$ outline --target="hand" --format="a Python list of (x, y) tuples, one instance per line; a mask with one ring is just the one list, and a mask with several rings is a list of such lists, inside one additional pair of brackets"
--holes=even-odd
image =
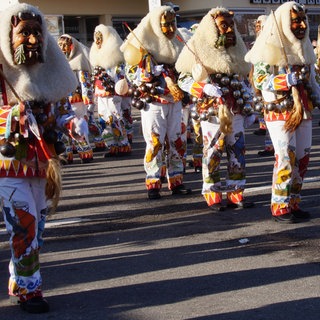
[(154, 76), (159, 76), (164, 70), (163, 65), (155, 65), (153, 69), (153, 72)]
[(213, 97), (215, 97), (220, 98), (222, 95), (222, 93), (219, 87), (215, 85), (211, 84), (206, 84), (203, 89), (203, 92), (207, 95)]
[(297, 72), (295, 72), (287, 74), (287, 81), (288, 87), (290, 87), (296, 85), (298, 80), (296, 73)]

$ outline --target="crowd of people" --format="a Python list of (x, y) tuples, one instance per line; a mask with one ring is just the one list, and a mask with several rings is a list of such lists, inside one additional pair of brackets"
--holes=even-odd
[[(273, 219), (280, 223), (293, 223), (310, 219), (310, 214), (301, 208), (301, 191), (310, 156), (312, 133), (312, 110), (319, 105), (320, 90), (316, 72), (316, 57), (309, 36), (309, 27), (305, 7), (293, 1), (282, 4), (274, 13), (257, 20), (260, 24), (256, 39), (251, 48), (247, 49), (236, 26), (234, 12), (222, 7), (212, 8), (192, 30), (177, 29), (175, 7), (168, 5), (160, 6), (149, 12), (133, 30), (122, 40), (114, 28), (102, 24), (95, 27), (93, 44), (90, 49), (68, 34), (61, 35), (57, 42), (48, 32), (43, 14), (36, 7), (23, 3), (17, 3), (0, 12), (0, 80), (2, 99), (0, 110), (0, 187), (1, 206), (7, 230), (10, 236), (11, 256), (9, 267), (9, 295), (17, 300), (22, 309), (31, 313), (49, 312), (49, 305), (42, 295), (39, 253), (44, 241), (42, 236), (50, 207), (53, 211), (58, 204), (61, 187), (60, 163), (72, 164), (74, 153), (78, 153), (82, 163), (93, 161), (95, 151), (106, 150), (105, 157), (130, 156), (133, 139), (131, 108), (138, 108), (141, 113), (142, 134), (146, 145), (144, 158), (145, 182), (148, 200), (161, 199), (161, 190), (165, 181), (172, 195), (187, 196), (193, 191), (183, 183), (186, 160), (188, 116), (195, 132), (194, 168), (202, 173), (202, 195), (207, 206), (215, 213), (230, 208), (244, 209), (253, 207), (254, 203), (247, 201), (244, 196), (246, 182), (245, 131), (258, 117), (270, 135), (270, 150), (275, 157), (270, 208)], [(220, 165), (224, 151), (227, 157), (227, 170), (225, 180)]]

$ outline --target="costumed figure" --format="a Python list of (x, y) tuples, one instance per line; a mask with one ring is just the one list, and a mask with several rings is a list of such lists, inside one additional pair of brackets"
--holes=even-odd
[[(160, 192), (162, 185), (162, 179), (166, 174), (169, 188), (173, 194), (183, 195), (192, 192), (183, 185), (183, 156), (187, 147), (181, 138), (181, 113), (183, 93), (175, 83), (178, 77), (174, 64), (183, 45), (176, 37), (176, 14), (173, 8), (169, 6), (160, 6), (148, 13), (141, 21), (135, 30), (131, 31), (121, 48), (127, 63), (127, 76), (133, 85), (132, 92), (132, 106), (141, 110), (141, 118), (143, 135), (146, 143), (146, 150), (144, 160), (144, 166), (146, 173), (146, 185), (149, 199), (157, 199), (161, 197)], [(164, 163), (163, 151), (167, 153), (166, 163)]]
[[(203, 145), (201, 129), (200, 118), (190, 117), (192, 125), (192, 144), (193, 142), (192, 151), (192, 162), (189, 164), (194, 168), (195, 172), (201, 172), (202, 170), (202, 159)], [(191, 110), (195, 102), (197, 102), (197, 98), (190, 95), (190, 98), (192, 103), (190, 106), (190, 113), (191, 115)], [(194, 24), (190, 27), (190, 29), (193, 34), (196, 30), (199, 24), (198, 23)]]
[[(210, 10), (200, 22), (194, 34), (182, 51), (176, 63), (176, 68), (180, 75), (178, 84), (185, 91), (189, 93), (194, 97), (195, 105), (191, 112), (192, 117), (200, 120), (203, 142), (203, 149), (202, 168), (203, 182), (202, 193), (209, 207), (215, 211), (221, 211), (226, 208), (222, 203), (222, 193), (227, 191), (227, 206), (233, 208), (253, 207), (253, 203), (245, 201), (243, 194), (245, 186), (245, 151), (244, 128), (253, 122), (255, 118), (251, 104), (251, 91), (247, 86), (245, 81), (251, 66), (244, 61), (244, 56), (247, 51), (244, 43), (234, 24), (234, 13), (224, 8), (219, 7)], [(222, 185), (220, 173), (220, 164), (224, 149), (228, 158), (226, 184)]]
[[(267, 15), (261, 15), (256, 19), (255, 24), (255, 34), (256, 38), (258, 37), (262, 30), (267, 17)], [(258, 118), (259, 125), (259, 129), (255, 130), (253, 133), (256, 135), (261, 136), (265, 136), (266, 134), (266, 126), (263, 115)], [(252, 47), (254, 43), (255, 42), (253, 42), (250, 47)]]
[[(189, 123), (191, 122), (190, 111), (193, 105), (191, 97), (189, 93), (185, 92), (184, 91), (184, 96), (181, 102), (182, 102), (181, 126), (181, 137), (183, 144), (187, 146), (188, 141), (191, 141), (191, 129)], [(177, 35), (176, 34), (177, 39), (183, 43), (185, 43), (191, 38), (192, 34), (192, 32), (186, 28), (178, 28)], [(186, 169), (186, 167), (188, 154), (187, 153), (188, 149), (186, 146), (185, 152), (183, 157), (184, 173)], [(194, 163), (192, 160), (192, 164)]]
[[(257, 111), (259, 114), (258, 120), (259, 124), (259, 129), (255, 130), (253, 133), (256, 135), (260, 136), (264, 136), (264, 150), (260, 151), (258, 151), (258, 155), (261, 156), (273, 156), (274, 154), (274, 150), (269, 132), (268, 132), (264, 118), (263, 111), (263, 109), (259, 109), (259, 103), (261, 99), (260, 96), (261, 95), (260, 90), (255, 90), (254, 88), (254, 84), (251, 83), (253, 90), (255, 96), (254, 96), (253, 100), (258, 106)], [(266, 15), (260, 15), (257, 19), (255, 23), (255, 29), (256, 37), (258, 37), (262, 30), (267, 17)], [(252, 72), (253, 70), (253, 66), (251, 71)], [(251, 75), (249, 78), (252, 79)]]
[(262, 97), (261, 102), (264, 108), (264, 117), (271, 137), (275, 152), (275, 163), (273, 173), (271, 208), (273, 218), (279, 222), (290, 223), (309, 218), (309, 213), (300, 208), (301, 193), (304, 177), (307, 171), (312, 141), (312, 111), (314, 107), (319, 105), (320, 90), (315, 78), (315, 65), (316, 59), (309, 36), (309, 26), (305, 7), (293, 1), (280, 5), (274, 13), (270, 14), (261, 33), (252, 48), (245, 57), (246, 61), (254, 64), (253, 81), (255, 88), (261, 90)]
[(103, 129), (102, 136), (109, 150), (104, 157), (122, 155), (127, 155), (131, 153), (131, 146), (128, 140), (123, 111), (123, 106), (127, 101), (123, 102), (123, 99), (127, 96), (129, 88), (128, 83), (125, 77), (125, 65), (123, 55), (119, 48), (123, 42), (119, 35), (113, 27), (100, 24), (95, 28), (94, 35), (94, 41), (90, 50), (90, 61), (94, 69), (93, 73), (94, 83), (94, 93), (96, 97), (98, 112), (100, 119), (100, 123)]
[(48, 209), (48, 199), (55, 208), (58, 202), (61, 188), (61, 179), (59, 161), (56, 154), (64, 151), (57, 139), (57, 134), (55, 126), (55, 102), (77, 88), (77, 81), (64, 56), (53, 38), (47, 30), (44, 16), (36, 7), (23, 3), (17, 3), (8, 7), (0, 12), (0, 61), (3, 72), (0, 77), (3, 104), (0, 108), (0, 191), (1, 205), (7, 231), (10, 235), (11, 259), (9, 266), (9, 295), (16, 298), (23, 310), (32, 313), (40, 313), (49, 311), (49, 304), (43, 297), (41, 288), (42, 280), (40, 271), (39, 254), (40, 250), (43, 245), (43, 235)]
[(91, 66), (86, 52), (87, 48), (73, 37), (67, 34), (62, 34), (58, 40), (58, 44), (68, 61), (70, 66), (78, 80), (78, 85), (77, 89), (69, 94), (68, 99), (64, 99), (59, 102), (59, 107), (60, 115), (59, 119), (61, 123), (62, 133), (63, 134), (62, 139), (66, 144), (66, 157), (68, 163), (73, 163), (73, 149), (75, 148), (78, 153), (82, 163), (86, 163), (93, 160), (93, 151), (89, 139), (88, 108), (94, 107), (93, 100), (93, 91), (91, 81)]

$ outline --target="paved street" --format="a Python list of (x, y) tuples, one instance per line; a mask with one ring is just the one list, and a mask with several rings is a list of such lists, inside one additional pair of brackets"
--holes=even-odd
[(254, 124), (246, 132), (248, 180), (246, 194), (248, 200), (256, 202), (253, 209), (229, 210), (214, 215), (207, 207), (201, 195), (201, 174), (188, 167), (185, 176), (185, 184), (193, 188), (193, 194), (185, 197), (172, 196), (165, 183), (161, 200), (149, 201), (145, 190), (143, 165), (144, 143), (139, 130), (140, 123), (139, 114), (135, 111), (135, 133), (132, 156), (114, 159), (105, 159), (102, 152), (96, 154), (94, 162), (82, 165), (77, 156), (74, 164), (63, 167), (63, 194), (57, 213), (48, 220), (41, 260), (44, 293), (50, 304), (51, 310), (48, 314), (32, 315), (21, 312), (18, 307), (10, 305), (7, 295), (7, 267), (9, 255), (8, 238), (5, 232), (3, 222), (0, 218), (0, 300), (1, 320), (39, 319), (76, 320), (84, 319), (89, 320), (210, 320), (320, 320), (320, 201), (319, 192), (320, 170), (320, 111), (316, 110), (314, 121), (314, 143), (309, 171), (304, 184), (302, 207), (311, 211), (312, 219), (299, 224), (283, 225), (272, 221), (269, 206), (273, 159), (257, 157), (257, 152), (263, 149), (264, 138), (252, 134), (258, 125)]

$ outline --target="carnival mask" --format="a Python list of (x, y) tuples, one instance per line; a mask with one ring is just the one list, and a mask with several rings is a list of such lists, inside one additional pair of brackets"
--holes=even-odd
[(103, 36), (101, 32), (100, 31), (96, 31), (94, 34), (94, 38), (95, 44), (96, 44), (98, 49), (101, 49), (102, 44), (103, 40)]
[(69, 59), (72, 49), (73, 41), (72, 43), (72, 38), (63, 36), (61, 36), (58, 41), (58, 44), (60, 48), (67, 58), (68, 59)]
[(31, 65), (43, 62), (42, 51), (43, 42), (42, 27), (42, 21), (40, 16), (35, 14), (31, 12), (19, 12), (18, 16), (13, 16), (11, 20), (12, 25), (11, 38), (11, 45), (13, 53), (13, 59), (14, 63), (18, 65), (22, 64)]
[(166, 11), (162, 14), (161, 18), (160, 23), (161, 30), (166, 37), (170, 40), (172, 40), (175, 36), (177, 28), (176, 21), (176, 17), (175, 12), (171, 11)]
[(217, 48), (222, 46), (226, 48), (230, 47), (231, 46), (235, 46), (236, 42), (236, 38), (234, 28), (234, 22), (233, 18), (234, 14), (232, 11), (227, 12), (223, 12), (219, 11), (213, 15), (214, 21), (218, 30), (218, 35), (219, 33), (218, 39), (215, 46), (217, 47)]
[(305, 37), (307, 29), (307, 22), (306, 11), (305, 11), (303, 6), (296, 4), (294, 4), (290, 12), (291, 20), (291, 30), (294, 35), (297, 39), (301, 40)]

